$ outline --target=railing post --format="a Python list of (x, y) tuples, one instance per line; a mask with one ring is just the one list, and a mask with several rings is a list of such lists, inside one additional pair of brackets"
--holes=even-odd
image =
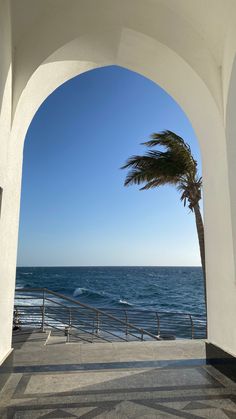
[(190, 313), (189, 315), (191, 326), (191, 339), (194, 339), (194, 323), (192, 317), (192, 316)]
[(96, 317), (96, 334), (99, 335), (99, 329), (100, 325), (99, 312), (97, 312)]
[(21, 326), (20, 315), (18, 310), (17, 307), (15, 307), (13, 315), (13, 328), (14, 332), (16, 330), (21, 330)]
[(143, 337), (144, 333), (143, 329), (141, 329), (141, 341), (145, 340), (144, 339)]
[(69, 326), (65, 327), (65, 335), (67, 339), (66, 340), (67, 344), (70, 340), (70, 330), (72, 326), (72, 317), (71, 310), (69, 307), (69, 318), (68, 325)]
[(156, 312), (157, 326), (157, 336), (160, 336), (160, 318), (158, 313)]
[(71, 309), (69, 309), (69, 326), (71, 329), (72, 325), (72, 318)]
[(128, 311), (124, 310), (125, 315), (126, 327), (126, 332), (125, 330), (126, 337), (127, 337), (129, 333), (128, 332), (129, 328), (127, 322), (128, 324), (128, 319), (127, 312)]
[(70, 328), (71, 327), (67, 326), (65, 328), (64, 334), (65, 332), (66, 339), (67, 344), (70, 340)]
[(45, 291), (43, 288), (43, 298), (42, 313), (42, 320), (41, 327), (43, 333), (45, 330)]

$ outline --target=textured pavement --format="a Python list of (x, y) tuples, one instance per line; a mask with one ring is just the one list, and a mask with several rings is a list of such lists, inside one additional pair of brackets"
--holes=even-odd
[(64, 344), (51, 341), (45, 346), (46, 335), (37, 333), (27, 340), (16, 344), (14, 370), (3, 390), (0, 401), (0, 419), (41, 418), (165, 418), (189, 418), (236, 419), (236, 384), (210, 365), (206, 365), (205, 357), (205, 345), (203, 341), (145, 342), (85, 344)]

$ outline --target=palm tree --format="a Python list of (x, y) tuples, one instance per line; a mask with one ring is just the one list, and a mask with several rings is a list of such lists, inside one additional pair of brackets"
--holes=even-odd
[[(155, 133), (151, 135), (151, 140), (142, 144), (150, 148), (144, 156), (133, 156), (128, 159), (121, 169), (130, 169), (126, 177), (124, 185), (127, 186), (134, 184), (139, 185), (145, 183), (141, 190), (145, 190), (169, 184), (176, 186), (181, 195), (180, 199), (195, 215), (195, 219), (198, 236), (199, 246), (204, 279), (205, 297), (206, 304), (206, 277), (205, 258), (204, 227), (199, 205), (201, 197), (202, 179), (198, 174), (197, 169), (197, 162), (192, 155), (190, 146), (180, 137), (171, 131), (166, 130), (159, 133)], [(161, 148), (153, 150), (154, 146), (159, 146)]]

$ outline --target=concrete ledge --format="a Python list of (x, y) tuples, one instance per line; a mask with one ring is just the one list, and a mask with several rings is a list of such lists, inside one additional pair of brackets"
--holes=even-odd
[(6, 382), (13, 371), (13, 367), (14, 353), (12, 349), (11, 351), (4, 361), (0, 366), (0, 391), (2, 390)]
[(209, 364), (213, 366), (218, 370), (229, 378), (233, 381), (236, 382), (236, 358), (233, 356), (224, 351), (220, 348), (210, 343), (206, 343), (206, 356), (207, 364)]

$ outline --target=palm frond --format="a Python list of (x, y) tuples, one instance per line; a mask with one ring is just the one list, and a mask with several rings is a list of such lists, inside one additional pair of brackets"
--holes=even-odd
[(177, 178), (169, 177), (169, 178), (166, 176), (162, 178), (160, 178), (157, 180), (153, 180), (149, 182), (148, 182), (139, 190), (147, 190), (149, 189), (158, 187), (163, 186), (168, 184), (171, 185), (175, 185), (178, 183), (178, 179)]
[(125, 180), (124, 185), (127, 186), (134, 184), (140, 185), (141, 183), (146, 182), (151, 180), (152, 176), (152, 175), (149, 171), (149, 174), (147, 171), (145, 172), (138, 169), (134, 169), (130, 171), (129, 171), (128, 175), (127, 175)]
[(166, 130), (159, 133), (153, 133), (150, 140), (141, 144), (148, 146), (149, 147), (160, 146), (164, 147), (168, 151), (172, 151), (175, 155), (175, 156), (184, 161), (189, 170), (190, 170), (196, 174), (197, 170), (197, 162), (192, 155), (190, 146), (179, 136), (170, 130)]
[[(181, 194), (181, 199), (185, 206), (188, 201), (188, 205), (191, 210), (201, 198), (201, 194), (202, 178), (197, 175), (197, 163), (192, 155), (190, 146), (179, 136), (170, 130), (166, 130), (159, 133), (152, 134), (151, 139), (143, 144), (150, 148), (144, 155), (135, 155), (130, 157), (121, 169), (130, 169), (127, 174), (124, 185), (127, 186), (133, 184), (139, 185), (143, 183), (141, 190), (145, 190), (168, 184), (175, 185)], [(156, 145), (157, 149), (153, 149)]]
[(152, 159), (152, 156), (146, 155), (142, 156), (136, 155), (132, 156), (131, 156), (123, 166), (121, 166), (121, 169), (124, 169), (132, 167), (139, 167), (144, 166), (150, 164), (150, 160)]
[(151, 140), (148, 141), (143, 143), (142, 144), (148, 147), (153, 147), (158, 145), (163, 146), (168, 148), (171, 147), (181, 147), (186, 150), (186, 151), (191, 152), (190, 146), (179, 136), (173, 132), (169, 130), (165, 130), (159, 133), (153, 133), (151, 136)]

